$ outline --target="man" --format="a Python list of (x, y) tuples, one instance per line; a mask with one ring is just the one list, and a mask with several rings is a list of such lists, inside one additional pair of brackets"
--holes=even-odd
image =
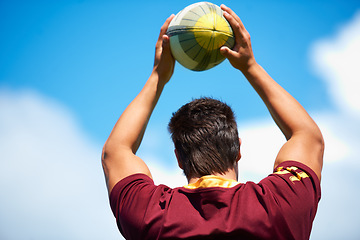
[(250, 37), (239, 17), (229, 8), (223, 5), (224, 16), (230, 23), (234, 31), (236, 43), (233, 49), (222, 47), (221, 52), (229, 61), (234, 68), (240, 70), (265, 103), (272, 117), (287, 139), (277, 156), (274, 165), (274, 172), (257, 184), (250, 182), (243, 184), (237, 182), (237, 163), (241, 156), (240, 147), (236, 124), (232, 111), (225, 103), (209, 98), (197, 99), (181, 107), (172, 117), (169, 127), (175, 146), (175, 153), (179, 164), (188, 179), (189, 185), (172, 189), (163, 185), (155, 186), (150, 172), (144, 161), (135, 155), (143, 136), (147, 123), (165, 85), (171, 78), (174, 67), (174, 60), (169, 49), (169, 38), (165, 33), (170, 22), (174, 16), (169, 17), (162, 27), (156, 46), (154, 69), (142, 90), (121, 115), (103, 148), (102, 161), (110, 198), (110, 203), (120, 231), (126, 239), (308, 239), (320, 196), (320, 183), (324, 145), (322, 135), (316, 124), (298, 102), (269, 76), (255, 60), (251, 46)]

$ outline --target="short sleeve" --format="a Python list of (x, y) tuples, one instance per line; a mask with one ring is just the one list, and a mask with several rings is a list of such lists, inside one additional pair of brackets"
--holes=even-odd
[(140, 230), (143, 226), (143, 222), (144, 214), (148, 206), (149, 200), (155, 190), (156, 186), (151, 178), (144, 174), (134, 174), (123, 179), (116, 184), (112, 190), (110, 194), (110, 205), (113, 213), (116, 219), (118, 227), (120, 231), (124, 237), (133, 236), (127, 239), (131, 239), (135, 236), (135, 239), (141, 239), (140, 236), (135, 235), (141, 232)]
[(313, 170), (307, 166), (299, 162), (293, 161), (286, 161), (278, 165), (274, 171), (274, 172), (260, 182), (259, 185), (270, 190), (277, 205), (294, 236), (300, 236), (295, 239), (308, 239), (311, 231), (313, 219), (314, 220), (318, 205), (321, 195), (320, 182), (317, 176)]
[(312, 193), (310, 195), (314, 197), (314, 202), (318, 203), (321, 197), (321, 193), (320, 182), (317, 176), (313, 170), (304, 164), (294, 161), (284, 161), (274, 169), (274, 173), (269, 176), (276, 176), (282, 178), (286, 182), (289, 187), (300, 194), (303, 192), (308, 193)]

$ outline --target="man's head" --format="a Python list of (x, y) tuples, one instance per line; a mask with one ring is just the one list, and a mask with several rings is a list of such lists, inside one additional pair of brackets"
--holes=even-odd
[(240, 144), (238, 135), (237, 126), (233, 112), (229, 106), (222, 102), (211, 98), (200, 98), (192, 101), (182, 106), (178, 111), (174, 113), (169, 123), (169, 129), (175, 148), (180, 167), (184, 170), (185, 175), (189, 179), (217, 173), (222, 174), (235, 167), (237, 162), (240, 158)]

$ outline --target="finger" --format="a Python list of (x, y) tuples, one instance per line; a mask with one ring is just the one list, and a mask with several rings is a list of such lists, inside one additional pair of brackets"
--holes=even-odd
[(168, 52), (170, 52), (170, 43), (169, 36), (165, 35), (163, 35), (162, 41), (162, 45), (163, 51), (166, 50)]
[(169, 25), (172, 20), (175, 16), (173, 13), (171, 16), (167, 18), (167, 19), (163, 25), (160, 30), (160, 32), (157, 43), (157, 47), (160, 47), (162, 44), (163, 39), (163, 35), (165, 35)]
[(227, 58), (229, 54), (230, 49), (228, 47), (224, 46), (223, 45), (220, 49), (220, 53), (225, 57)]
[(241, 30), (242, 32), (240, 25), (229, 13), (225, 12), (224, 11), (224, 16), (230, 24), (233, 30), (234, 36), (235, 34), (235, 39), (243, 38), (242, 37), (242, 35)]
[(249, 37), (249, 35), (242, 22), (238, 16), (229, 8), (224, 5), (222, 5), (222, 8), (231, 12), (231, 15), (229, 12), (225, 11), (224, 12), (224, 17), (227, 19), (231, 26), (233, 30), (235, 37), (236, 40), (238, 44), (242, 45), (242, 42), (246, 42)]
[(163, 35), (163, 41), (162, 48), (163, 53), (166, 58), (170, 57), (172, 60), (173, 58), (170, 47), (170, 41), (169, 36), (165, 35)]
[(239, 16), (230, 8), (223, 4), (222, 3), (221, 8), (225, 13), (227, 13), (234, 18), (236, 22), (240, 25), (241, 28), (245, 29), (245, 28)]
[(220, 49), (220, 53), (226, 58), (230, 60), (232, 60), (233, 56), (237, 53), (233, 51), (232, 50), (225, 46), (222, 46)]
[(165, 34), (166, 34), (166, 32), (170, 23), (175, 16), (174, 14), (171, 14), (167, 19), (161, 28), (160, 35), (161, 33), (161, 36)]

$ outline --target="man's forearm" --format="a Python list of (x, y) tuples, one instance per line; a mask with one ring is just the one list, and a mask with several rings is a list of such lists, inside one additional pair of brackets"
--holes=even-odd
[(149, 78), (141, 91), (125, 110), (120, 117), (114, 127), (106, 143), (107, 150), (116, 149), (122, 147), (131, 148), (132, 152), (135, 154), (140, 144), (145, 130), (148, 122), (153, 110), (157, 103), (166, 82), (160, 80), (157, 74), (154, 71)]

